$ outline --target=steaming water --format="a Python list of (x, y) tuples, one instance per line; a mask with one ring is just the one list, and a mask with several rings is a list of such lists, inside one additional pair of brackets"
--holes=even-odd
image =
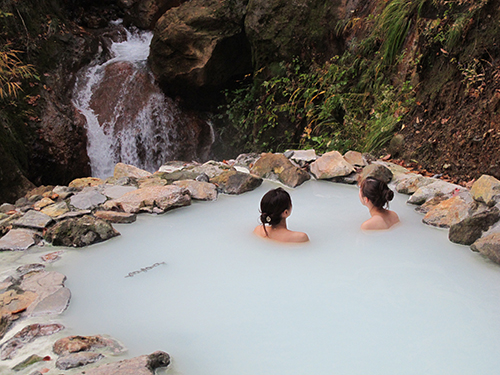
[[(257, 223), (259, 198), (274, 184), (267, 182), (256, 191), (240, 196), (220, 196), (218, 201), (198, 203), (157, 216), (141, 215), (135, 224), (117, 226), (122, 236), (86, 249), (71, 252), (55, 265), (69, 277), (66, 284), (72, 291), (71, 304), (63, 319), (72, 334), (109, 334), (125, 344), (131, 357), (163, 349), (171, 354), (173, 363), (167, 374), (202, 375), (258, 375), (449, 374), (498, 374), (500, 360), (500, 269), (468, 248), (448, 242), (446, 231), (429, 228), (420, 223), (421, 216), (405, 205), (403, 196), (397, 196), (392, 206), (402, 218), (402, 225), (388, 232), (365, 234), (357, 228), (368, 216), (366, 208), (359, 205), (356, 187), (312, 181), (291, 191), (294, 205), (288, 228), (308, 232), (312, 242), (305, 245), (286, 245), (255, 238), (251, 232)], [(126, 277), (130, 273), (154, 265), (153, 269)]]

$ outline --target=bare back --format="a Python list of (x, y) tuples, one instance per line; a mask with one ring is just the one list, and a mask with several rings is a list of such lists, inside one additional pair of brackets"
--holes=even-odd
[(255, 228), (253, 232), (258, 236), (264, 238), (268, 238), (275, 241), (282, 242), (295, 243), (299, 243), (308, 242), (309, 239), (306, 233), (294, 231), (291, 231), (286, 228), (275, 228), (271, 226), (266, 226), (265, 231), (263, 225), (260, 225)]

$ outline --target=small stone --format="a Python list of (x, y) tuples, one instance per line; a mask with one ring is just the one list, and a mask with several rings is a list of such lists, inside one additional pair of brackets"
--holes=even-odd
[(421, 186), (408, 200), (408, 203), (420, 205), (424, 203), (435, 196), (440, 195), (445, 195), (450, 196), (455, 193), (458, 193), (464, 189), (463, 187), (443, 181), (439, 180), (435, 180), (434, 182), (425, 186)]
[(107, 200), (106, 196), (100, 193), (97, 188), (87, 187), (80, 192), (74, 195), (70, 198), (70, 202), (72, 206), (76, 207), (77, 209), (86, 210), (94, 208), (103, 203)]
[(13, 368), (14, 371), (19, 371), (24, 369), (30, 366), (43, 360), (43, 358), (35, 354), (33, 354), (15, 366)]
[(60, 251), (55, 251), (57, 252), (52, 252), (41, 256), (42, 261), (49, 263), (52, 263), (60, 259), (60, 255), (64, 252)]
[(67, 370), (73, 368), (84, 366), (89, 364), (94, 363), (105, 357), (99, 353), (87, 352), (83, 352), (81, 353), (76, 353), (67, 355), (59, 358), (56, 362), (56, 368), (63, 370)]
[(124, 349), (118, 342), (110, 338), (107, 338), (100, 335), (96, 335), (94, 336), (70, 336), (59, 339), (54, 343), (53, 348), (54, 353), (61, 356), (84, 351), (90, 351), (96, 349), (101, 349), (105, 348), (115, 353), (121, 353)]
[(45, 207), (51, 205), (55, 203), (52, 199), (48, 198), (42, 198), (42, 199), (36, 202), (33, 207), (34, 207), (35, 210), (40, 210)]
[(105, 220), (112, 223), (131, 223), (136, 221), (137, 215), (132, 213), (121, 212), (111, 211), (95, 211), (94, 216), (100, 219)]
[(170, 362), (170, 358), (169, 354), (161, 351), (157, 351), (149, 355), (145, 355), (121, 361), (114, 363), (110, 363), (94, 368), (85, 371), (86, 375), (152, 375), (156, 373), (156, 369), (169, 367)]
[(57, 203), (56, 203), (46, 207), (41, 210), (41, 212), (53, 218), (58, 217), (70, 211), (68, 206), (66, 202), (62, 201)]
[(360, 179), (363, 180), (370, 177), (380, 180), (387, 184), (393, 179), (393, 174), (390, 169), (385, 166), (381, 164), (376, 163), (372, 163), (364, 168), (360, 175)]
[(476, 201), (483, 202), (489, 206), (493, 206), (498, 202), (500, 202), (500, 181), (492, 176), (486, 175), (482, 175), (478, 180), (474, 182), (471, 189), (471, 193)]
[(155, 176), (151, 176), (151, 177), (142, 178), (138, 180), (139, 188), (142, 188), (154, 186), (164, 186), (168, 184), (167, 180)]
[(0, 205), (0, 213), (7, 213), (7, 212), (15, 210), (15, 205), (7, 203), (2, 203), (4, 204)]
[(45, 269), (45, 266), (42, 264), (35, 263), (31, 264), (28, 264), (18, 267), (16, 270), (18, 273), (20, 277), (32, 272), (37, 272), (41, 271)]
[(500, 232), (490, 233), (488, 236), (479, 239), (471, 245), (471, 250), (476, 252), (480, 252), (480, 253), (494, 262), (500, 265)]
[(34, 293), (29, 291), (25, 291), (24, 293), (20, 294), (13, 290), (10, 290), (0, 295), (0, 316), (7, 315), (17, 314), (26, 310), (36, 299), (38, 295)]
[(57, 194), (60, 198), (60, 199), (64, 200), (66, 199), (78, 191), (78, 189), (64, 186), (56, 186), (53, 190), (53, 192)]
[(84, 178), (79, 178), (74, 180), (70, 182), (68, 186), (69, 188), (82, 189), (86, 187), (96, 187), (103, 184), (104, 182), (102, 179), (98, 178), (91, 177), (88, 177)]
[(458, 223), (451, 226), (448, 235), (450, 241), (456, 243), (466, 245), (470, 245), (472, 244), (481, 237), (482, 233), (486, 231), (500, 219), (500, 210), (496, 207), (492, 207), (491, 209), (478, 213), (466, 218)]
[(444, 201), (450, 198), (448, 197), (450, 196), (442, 195), (438, 195), (434, 197), (425, 202), (425, 203), (421, 205), (416, 207), (415, 210), (416, 211), (425, 215), (439, 204)]
[(184, 188), (188, 190), (190, 194), (192, 199), (201, 200), (207, 200), (211, 201), (216, 200), (218, 195), (217, 188), (214, 184), (207, 182), (198, 181), (192, 180), (184, 180), (182, 181), (177, 181), (173, 183), (174, 186), (178, 186)]
[(366, 166), (366, 163), (363, 157), (362, 153), (355, 151), (347, 151), (343, 156), (344, 160), (348, 162), (350, 164), (354, 166), (362, 167)]
[(110, 185), (106, 185), (102, 191), (102, 194), (112, 199), (116, 199), (121, 197), (125, 194), (138, 189), (134, 186), (130, 186)]
[(0, 251), (25, 251), (30, 247), (36, 244), (39, 238), (38, 233), (34, 231), (26, 229), (11, 229), (7, 234), (0, 238)]
[(427, 186), (436, 181), (436, 180), (416, 174), (407, 174), (402, 178), (398, 179), (396, 186), (396, 190), (398, 193), (411, 195), (417, 191), (421, 187)]

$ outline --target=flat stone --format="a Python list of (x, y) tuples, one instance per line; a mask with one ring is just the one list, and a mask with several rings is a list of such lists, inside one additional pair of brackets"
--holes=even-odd
[(289, 156), (285, 154), (286, 157), (292, 160), (302, 166), (308, 163), (315, 161), (318, 157), (314, 149), (310, 149), (306, 150), (290, 150), (286, 152), (291, 152), (291, 155)]
[(60, 199), (64, 200), (66, 199), (78, 191), (78, 189), (65, 186), (56, 186), (52, 191), (58, 195), (59, 195)]
[(492, 233), (485, 237), (481, 238), (474, 242), (471, 246), (471, 251), (479, 252), (486, 257), (496, 263), (500, 264), (500, 232), (495, 232), (497, 233)]
[(52, 263), (60, 259), (60, 255), (64, 252), (60, 251), (56, 251), (54, 252), (48, 253), (42, 256), (41, 255), (41, 260), (48, 263)]
[(170, 357), (168, 353), (158, 351), (149, 355), (145, 355), (130, 359), (120, 361), (99, 366), (85, 371), (85, 375), (152, 375), (156, 373), (156, 369), (168, 367), (170, 363)]
[(191, 166), (185, 169), (187, 171), (193, 172), (197, 175), (204, 173), (211, 179), (229, 170), (233, 169), (232, 167), (222, 162), (219, 162), (211, 160), (201, 165)]
[(347, 151), (343, 156), (344, 160), (350, 164), (354, 166), (363, 167), (367, 164), (363, 157), (362, 153), (355, 151)]
[(16, 270), (19, 276), (21, 277), (33, 272), (37, 272), (42, 271), (45, 269), (45, 265), (37, 263), (34, 263), (30, 264), (26, 264), (18, 267)]
[(421, 205), (416, 207), (415, 210), (416, 211), (425, 215), (439, 204), (444, 201), (450, 198), (448, 195), (436, 195)]
[(170, 173), (174, 172), (179, 171), (187, 167), (197, 164), (198, 163), (193, 163), (181, 161), (169, 161), (164, 164), (159, 168), (158, 172)]
[(0, 251), (22, 251), (26, 250), (37, 243), (38, 233), (34, 231), (26, 229), (12, 229), (4, 236), (0, 238)]
[(95, 211), (94, 216), (100, 219), (105, 220), (112, 223), (131, 223), (136, 221), (137, 215), (132, 213), (121, 212), (111, 211)]
[(42, 198), (42, 199), (36, 202), (33, 207), (36, 210), (40, 210), (45, 207), (51, 205), (55, 203), (52, 199), (48, 198)]
[(24, 311), (37, 299), (38, 295), (30, 291), (26, 291), (23, 293), (18, 293), (14, 290), (10, 290), (1, 294), (0, 295), (0, 316), (8, 315), (17, 314)]
[(35, 210), (30, 210), (23, 216), (17, 220), (12, 223), (15, 227), (29, 228), (33, 229), (42, 230), (46, 228), (53, 220), (50, 216)]
[(211, 179), (211, 182), (216, 185), (226, 194), (241, 194), (245, 192), (253, 190), (260, 186), (263, 182), (262, 178), (258, 177), (254, 175), (236, 171), (232, 170), (222, 173), (222, 174)]
[(187, 190), (176, 186), (169, 185), (167, 186), (154, 186), (135, 190), (124, 195), (121, 198), (106, 202), (103, 206), (106, 210), (112, 210), (117, 208), (129, 213), (137, 213), (143, 211), (148, 212), (152, 212), (153, 208), (157, 208), (164, 212), (173, 208), (189, 205), (191, 204), (191, 198)]
[(152, 186), (164, 186), (168, 184), (168, 180), (152, 175), (154, 176), (143, 178), (142, 178), (138, 180), (139, 188), (142, 188)]
[(32, 365), (41, 361), (43, 361), (43, 357), (41, 357), (35, 354), (33, 354), (12, 368), (15, 371), (20, 371)]
[(75, 353), (64, 356), (59, 358), (56, 362), (56, 367), (62, 370), (66, 370), (83, 366), (96, 362), (105, 357), (101, 353), (88, 352), (82, 352), (80, 353)]
[(201, 174), (199, 173), (194, 171), (184, 170), (177, 170), (179, 171), (167, 172), (155, 172), (154, 176), (166, 181), (167, 184), (171, 184), (176, 181), (185, 180), (196, 180), (196, 178)]
[(448, 237), (451, 242), (467, 245), (471, 245), (482, 236), (483, 232), (487, 231), (490, 227), (499, 221), (500, 217), (500, 210), (496, 207), (492, 207), (491, 209), (484, 211), (478, 213), (466, 218), (458, 223), (451, 226), (448, 235)]
[(61, 356), (84, 351), (90, 351), (96, 349), (105, 349), (114, 353), (119, 353), (125, 350), (118, 342), (110, 338), (104, 337), (100, 335), (93, 336), (70, 336), (59, 339), (54, 343), (53, 348), (54, 353)]
[(0, 213), (7, 213), (7, 212), (15, 210), (16, 206), (12, 204), (6, 203), (2, 203), (4, 204), (0, 205)]
[(56, 292), (63, 287), (66, 276), (58, 272), (53, 271), (49, 272), (45, 271), (41, 271), (36, 273), (24, 276), (21, 283), (20, 288), (25, 291), (29, 291), (34, 293), (38, 296), (35, 304), (27, 311), (29, 315), (33, 309), (36, 305), (38, 303), (50, 295)]
[(117, 179), (124, 177), (130, 177), (139, 179), (140, 178), (147, 177), (152, 175), (153, 174), (149, 172), (136, 167), (131, 165), (129, 165), (122, 163), (118, 163), (115, 165), (113, 177)]
[(70, 210), (66, 202), (62, 201), (57, 203), (56, 203), (46, 207), (41, 210), (41, 212), (53, 218), (55, 218), (60, 216), (70, 211)]
[(86, 215), (89, 215), (93, 212), (90, 210), (82, 210), (78, 211), (70, 211), (55, 218), (56, 221), (61, 221), (67, 219), (73, 218), (82, 217)]
[(463, 187), (440, 180), (436, 180), (430, 184), (421, 187), (408, 199), (408, 203), (420, 205), (424, 203), (435, 196), (440, 195), (446, 195), (450, 196), (455, 193), (458, 193), (464, 189)]
[(54, 293), (48, 296), (38, 303), (33, 310), (29, 316), (38, 316), (45, 315), (60, 314), (65, 311), (69, 304), (71, 297), (71, 291), (67, 288), (63, 287)]
[(104, 182), (102, 179), (98, 178), (91, 177), (88, 177), (84, 178), (79, 178), (74, 180), (70, 182), (68, 186), (69, 188), (82, 189), (88, 187), (96, 187), (103, 184)]
[(499, 202), (500, 202), (500, 181), (492, 176), (486, 175), (482, 175), (478, 180), (474, 182), (471, 189), (471, 193), (476, 201), (482, 202), (488, 205), (488, 206), (492, 206)]
[(85, 188), (80, 192), (74, 195), (70, 198), (70, 202), (72, 206), (76, 207), (77, 209), (86, 210), (94, 208), (103, 203), (107, 200), (106, 196), (100, 193), (97, 188)]
[(116, 199), (119, 198), (125, 194), (138, 189), (134, 186), (130, 186), (110, 185), (105, 185), (104, 189), (102, 190), (102, 194), (112, 199)]
[(444, 228), (448, 228), (453, 225), (458, 223), (466, 218), (468, 215), (469, 204), (462, 198), (458, 196), (455, 196), (440, 203), (427, 213), (423, 219), (423, 223), (433, 226)]
[(316, 179), (330, 179), (336, 177), (346, 176), (350, 174), (355, 171), (354, 167), (345, 160), (341, 154), (337, 151), (332, 151), (324, 154), (314, 162), (310, 166), (310, 172), (314, 175)]
[(190, 194), (192, 199), (201, 200), (208, 201), (206, 200), (212, 201), (217, 199), (218, 195), (217, 188), (214, 184), (207, 182), (198, 181), (192, 180), (185, 180), (181, 181), (177, 181), (172, 184), (178, 187), (184, 188), (188, 190)]

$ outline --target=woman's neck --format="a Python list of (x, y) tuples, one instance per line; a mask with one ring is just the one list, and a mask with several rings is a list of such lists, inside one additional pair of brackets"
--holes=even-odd
[(271, 227), (274, 229), (287, 229), (286, 219), (283, 219), (280, 221), (281, 222), (275, 225)]

